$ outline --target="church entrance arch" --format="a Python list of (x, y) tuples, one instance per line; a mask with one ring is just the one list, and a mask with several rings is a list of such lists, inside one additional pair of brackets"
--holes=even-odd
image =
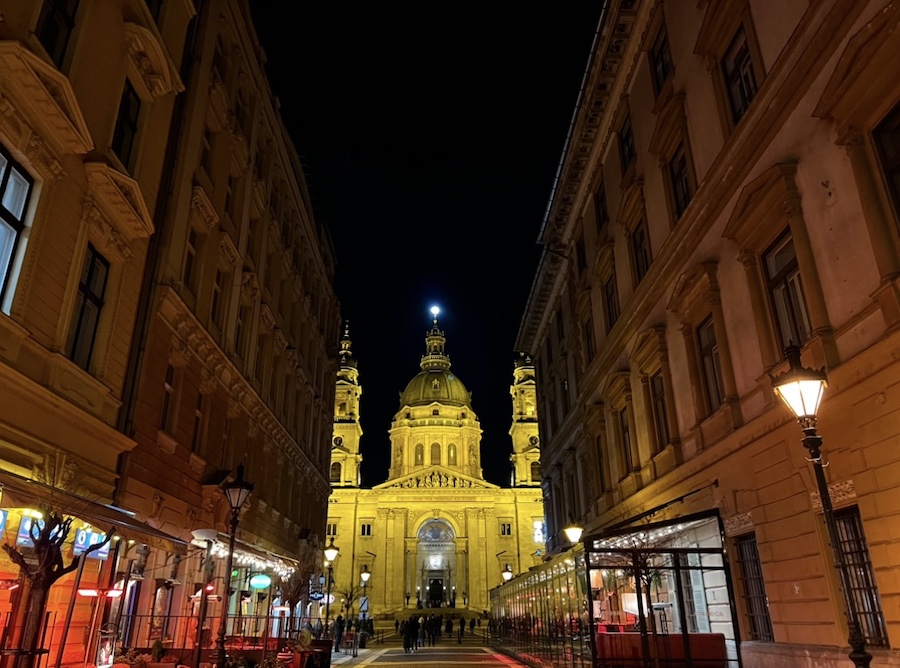
[(416, 582), (417, 605), (427, 608), (435, 608), (456, 606), (456, 583), (459, 577), (459, 573), (456, 562), (456, 535), (451, 525), (443, 519), (433, 518), (422, 523), (417, 533)]

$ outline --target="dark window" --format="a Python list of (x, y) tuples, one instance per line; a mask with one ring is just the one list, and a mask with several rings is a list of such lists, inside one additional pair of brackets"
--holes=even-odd
[(199, 235), (192, 227), (188, 233), (186, 248), (186, 256), (183, 274), (183, 282), (184, 286), (193, 291), (194, 275), (199, 247), (200, 242)]
[[(331, 465), (330, 470), (330, 482), (341, 482), (341, 464), (336, 462)], [(328, 525), (329, 530), (330, 528), (335, 525)], [(330, 533), (326, 535), (334, 535)]]
[(193, 430), (192, 443), (192, 452), (196, 453), (200, 452), (203, 438), (203, 429), (205, 402), (205, 397), (201, 392), (198, 396), (195, 409)]
[(659, 448), (663, 448), (668, 445), (670, 439), (666, 401), (664, 379), (661, 371), (658, 371), (649, 378), (654, 424)]
[(419, 466), (424, 465), (424, 444), (417, 444), (415, 448), (415, 465)]
[(665, 28), (662, 28), (657, 35), (651, 48), (649, 53), (653, 77), (656, 93), (658, 94), (667, 80), (673, 68), (671, 53)]
[(164, 390), (163, 403), (160, 420), (160, 428), (164, 431), (171, 432), (175, 397), (175, 382), (176, 370), (174, 366), (169, 364), (166, 370), (164, 385)]
[(126, 79), (121, 99), (112, 142), (112, 149), (126, 168), (130, 168), (134, 143), (138, 128), (138, 119), (141, 104), (140, 99), (131, 83)]
[(560, 308), (555, 314), (557, 337), (558, 341), (562, 344), (564, 340), (565, 336), (565, 331), (563, 319), (563, 315)]
[(621, 168), (623, 175), (631, 165), (635, 157), (635, 149), (633, 133), (630, 117), (626, 115), (625, 119), (619, 133), (619, 144)]
[(604, 183), (601, 182), (595, 194), (595, 208), (598, 236), (602, 233), (603, 229), (609, 222), (609, 217)]
[(96, 251), (92, 245), (88, 244), (82, 269), (67, 347), (69, 358), (81, 368), (88, 370), (104, 301), (110, 264)]
[(0, 147), (0, 299), (4, 296), (6, 291), (10, 272), (21, 234), (25, 226), (24, 222), (33, 186), (33, 179)]
[(500, 523), (500, 532), (502, 536), (511, 536), (512, 534), (511, 527), (511, 523)]
[(791, 342), (801, 345), (810, 337), (810, 329), (797, 259), (790, 232), (788, 229), (766, 251), (763, 258), (771, 303), (776, 317), (778, 333), (782, 349)]
[(579, 277), (581, 275), (587, 266), (587, 260), (583, 236), (577, 240), (575, 245), (576, 267), (576, 272)]
[(530, 463), (530, 474), (531, 482), (540, 482), (541, 475), (540, 472), (540, 463), (535, 461)]
[(735, 541), (743, 588), (742, 594), (750, 629), (750, 640), (766, 642), (774, 642), (774, 636), (769, 611), (764, 579), (755, 534), (751, 533), (737, 537)]
[(874, 132), (874, 137), (878, 150), (881, 165), (886, 178), (895, 210), (895, 216), (900, 215), (900, 105), (897, 105), (879, 125)]
[(248, 317), (249, 308), (242, 306), (238, 310), (236, 316), (234, 339), (235, 352), (242, 360), (244, 356), (244, 349), (243, 340), (245, 329), (245, 324)]
[(71, 33), (74, 27), (76, 13), (78, 6), (78, 0), (44, 0), (35, 30), (35, 34), (56, 66), (61, 68)]
[(158, 23), (160, 16), (162, 7), (164, 3), (164, 0), (144, 0), (155, 22)]
[(834, 512), (842, 555), (850, 579), (849, 588), (855, 602), (862, 634), (869, 646), (887, 648), (889, 645), (884, 613), (882, 609), (870, 556), (858, 508), (854, 507)]
[(642, 219), (634, 229), (631, 235), (633, 257), (635, 278), (635, 283), (640, 283), (649, 270), (651, 262), (651, 257), (649, 239), (647, 231), (646, 222)]
[(718, 409), (724, 401), (724, 397), (717, 341), (713, 320), (710, 314), (697, 328), (697, 334), (704, 387), (708, 404), (708, 409), (712, 412)]
[(669, 162), (669, 177), (671, 182), (676, 218), (680, 218), (686, 209), (692, 198), (692, 191), (689, 173), (689, 167), (686, 154), (684, 150), (683, 144), (679, 144)]
[[(328, 523), (326, 526), (326, 536), (338, 536), (338, 527), (337, 523)], [(341, 465), (335, 464), (339, 467)], [(340, 479), (340, 476), (337, 477)]]
[(217, 269), (212, 288), (212, 292), (210, 312), (212, 321), (216, 326), (221, 328), (222, 324), (222, 317), (224, 310), (224, 299), (223, 292), (226, 281), (226, 273)]
[(433, 443), (431, 446), (430, 460), (432, 465), (441, 465), (441, 448), (439, 443)]
[(595, 348), (593, 321), (589, 318), (583, 325), (583, 332), (586, 362), (590, 363), (593, 359), (596, 353), (596, 346)]
[(372, 527), (371, 523), (362, 523), (361, 525), (360, 536), (367, 537), (372, 537)]
[(627, 407), (621, 410), (618, 414), (619, 429), (621, 441), (621, 447), (623, 459), (623, 477), (631, 473), (634, 468), (634, 463), (632, 459), (631, 444), (631, 437), (627, 411)]
[(606, 315), (607, 333), (611, 330), (619, 316), (619, 306), (615, 273), (613, 270), (603, 285), (605, 313)]
[(727, 50), (722, 61), (722, 65), (726, 89), (732, 113), (733, 122), (737, 123), (746, 112), (757, 91), (757, 84), (750, 52), (743, 26), (738, 31)]

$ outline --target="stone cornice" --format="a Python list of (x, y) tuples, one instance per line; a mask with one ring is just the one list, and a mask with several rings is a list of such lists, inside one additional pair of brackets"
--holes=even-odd
[(193, 354), (199, 360), (237, 405), (259, 425), (266, 435), (293, 464), (311, 475), (311, 482), (319, 493), (327, 496), (330, 484), (305, 452), (301, 449), (288, 430), (278, 419), (244, 376), (200, 323), (172, 286), (160, 285), (158, 315), (177, 337), (186, 343)]

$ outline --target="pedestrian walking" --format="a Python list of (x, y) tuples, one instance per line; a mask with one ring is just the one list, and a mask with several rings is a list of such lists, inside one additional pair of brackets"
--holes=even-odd
[(458, 643), (461, 643), (464, 634), (465, 626), (466, 622), (464, 617), (460, 617), (458, 629)]
[(334, 625), (335, 637), (335, 641), (334, 652), (340, 652), (341, 640), (342, 642), (345, 626), (345, 621), (342, 615), (339, 614), (335, 621)]
[(472, 617), (469, 622), (470, 634), (470, 635), (474, 635), (474, 631), (476, 622), (475, 617)]
[(452, 636), (453, 622), (451, 617), (448, 617), (445, 624), (445, 632), (448, 638), (452, 640)]

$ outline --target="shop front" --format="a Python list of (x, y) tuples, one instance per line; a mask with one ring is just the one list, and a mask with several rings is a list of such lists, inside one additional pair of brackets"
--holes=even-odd
[(718, 512), (712, 511), (666, 521), (617, 528), (585, 537), (579, 545), (493, 591), (492, 596), (492, 622), (497, 643), (513, 654), (541, 666), (652, 668), (740, 668), (739, 635), (732, 583)]

